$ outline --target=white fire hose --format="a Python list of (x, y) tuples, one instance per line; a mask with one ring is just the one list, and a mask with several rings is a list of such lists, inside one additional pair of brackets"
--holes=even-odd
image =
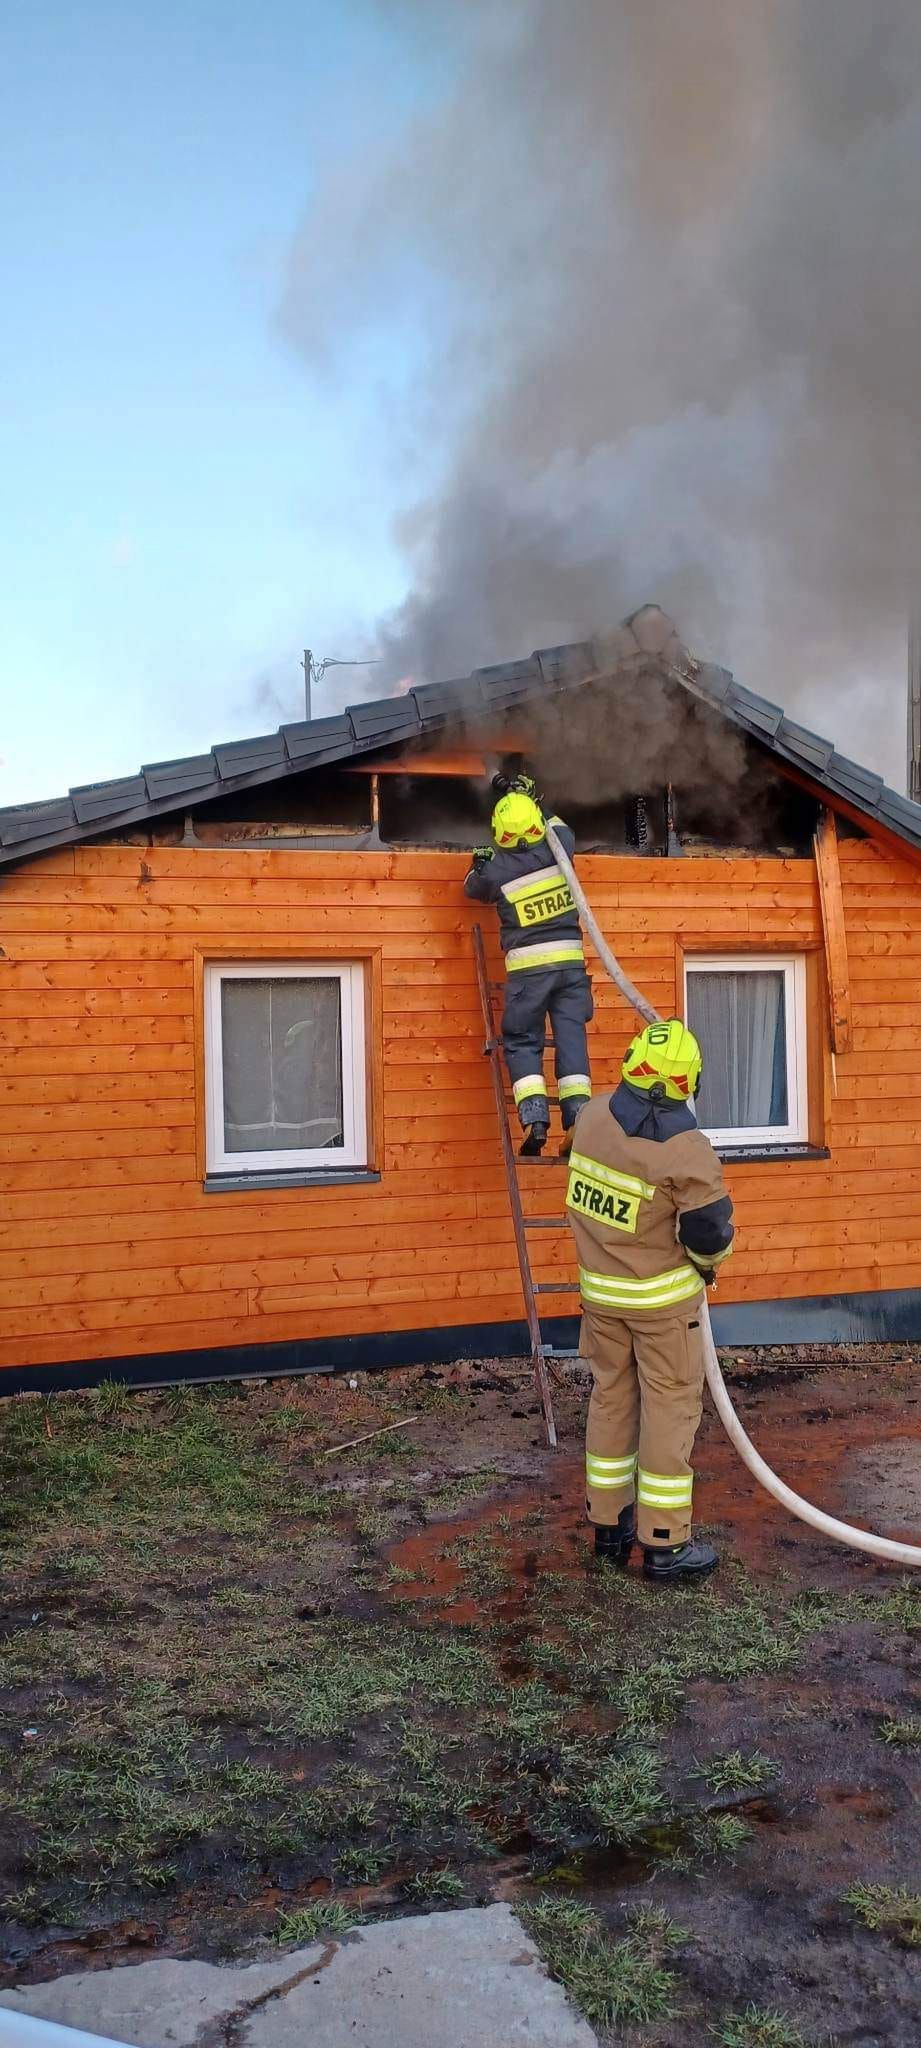
[[(921, 1567), (921, 1547), (894, 1541), (844, 1523), (810, 1504), (778, 1478), (753, 1446), (734, 1411), (719, 1364), (710, 1319), (706, 1293), (701, 1301), (700, 1316), (706, 1377), (714, 1405), (731, 1441), (753, 1476), (769, 1494), (796, 1517), (833, 1540), (896, 1564)], [(629, 980), (604, 938), (570, 860), (553, 826), (547, 821), (545, 836), (568, 882), (583, 923), (608, 974), (628, 1002), (647, 1023), (659, 1021), (658, 1014)]]

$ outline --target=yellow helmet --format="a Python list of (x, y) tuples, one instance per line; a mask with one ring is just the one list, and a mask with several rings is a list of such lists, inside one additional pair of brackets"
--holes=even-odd
[(501, 798), (495, 807), (492, 818), (492, 832), (497, 845), (504, 848), (517, 846), (521, 842), (530, 845), (539, 843), (545, 837), (545, 822), (537, 803), (528, 795), (512, 790)]
[(669, 1100), (684, 1101), (696, 1094), (702, 1069), (702, 1052), (697, 1038), (678, 1018), (647, 1025), (636, 1037), (628, 1049), (622, 1067), (623, 1078), (634, 1087), (648, 1091), (659, 1085)]

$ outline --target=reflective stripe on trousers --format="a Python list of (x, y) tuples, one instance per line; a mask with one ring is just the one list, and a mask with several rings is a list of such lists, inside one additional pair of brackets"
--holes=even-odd
[(586, 1451), (586, 1480), (588, 1490), (595, 1488), (621, 1489), (632, 1485), (637, 1462), (637, 1452), (618, 1458), (605, 1458)]
[(516, 1106), (520, 1105), (522, 1101), (530, 1098), (541, 1097), (546, 1098), (548, 1093), (546, 1082), (542, 1073), (533, 1073), (525, 1076), (513, 1083), (513, 1096)]
[(690, 1509), (692, 1502), (693, 1474), (674, 1476), (661, 1475), (647, 1471), (640, 1467), (638, 1471), (637, 1495), (641, 1505), (661, 1507), (670, 1509), (683, 1508)]

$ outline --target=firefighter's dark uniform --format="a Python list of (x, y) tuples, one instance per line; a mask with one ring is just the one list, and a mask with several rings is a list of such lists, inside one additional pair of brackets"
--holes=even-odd
[[(563, 1128), (569, 1130), (591, 1093), (586, 1027), (592, 1016), (591, 987), (584, 962), (581, 928), (571, 892), (544, 839), (537, 844), (497, 850), (489, 860), (475, 863), (464, 880), (465, 893), (474, 900), (497, 905), (507, 978), (503, 1018), (503, 1046), (521, 1126), (549, 1122), (547, 1090), (543, 1072), (544, 1025), (549, 1016)], [(571, 859), (574, 851), (574, 836), (558, 817), (550, 819)]]
[(693, 1477), (690, 1457), (701, 1414), (703, 1370), (699, 1309), (704, 1282), (732, 1246), (732, 1211), (718, 1158), (685, 1102), (651, 1102), (648, 1096), (623, 1081), (613, 1095), (597, 1095), (580, 1111), (571, 1154), (566, 1207), (579, 1262), (583, 1317), (581, 1347), (595, 1378), (585, 1438), (587, 1510), (591, 1522), (608, 1528), (636, 1498), (638, 1540), (647, 1549), (684, 1545), (690, 1534)]

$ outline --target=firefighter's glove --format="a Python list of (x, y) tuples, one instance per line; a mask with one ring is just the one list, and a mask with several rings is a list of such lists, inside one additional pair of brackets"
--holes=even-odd
[(476, 846), (472, 852), (472, 867), (474, 872), (480, 872), (494, 858), (495, 850), (491, 845)]
[(539, 804), (542, 802), (538, 795), (536, 780), (529, 774), (523, 771), (510, 776), (500, 771), (492, 777), (491, 787), (498, 798), (513, 792), (528, 796)]

